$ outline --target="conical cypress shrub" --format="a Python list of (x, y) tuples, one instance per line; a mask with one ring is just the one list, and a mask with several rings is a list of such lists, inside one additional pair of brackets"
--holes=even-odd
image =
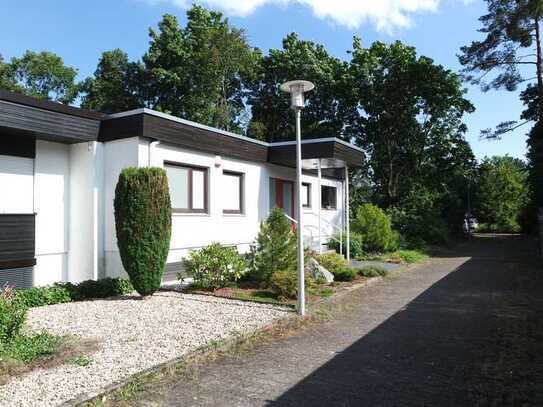
[(121, 173), (116, 187), (114, 203), (117, 241), (123, 266), (129, 276), (131, 282), (135, 289), (141, 296), (152, 295), (160, 286), (169, 250), (171, 233), (171, 207), (167, 176), (164, 170), (159, 168), (126, 168)]

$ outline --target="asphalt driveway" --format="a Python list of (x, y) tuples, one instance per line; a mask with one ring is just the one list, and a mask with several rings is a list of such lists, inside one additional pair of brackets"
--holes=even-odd
[(539, 264), (534, 255), (534, 244), (526, 238), (511, 236), (483, 236), (464, 244), (449, 255), (429, 260), (426, 264), (396, 275), (368, 288), (353, 292), (343, 299), (352, 306), (338, 318), (258, 346), (251, 350), (222, 358), (201, 368), (197, 377), (189, 379), (181, 377), (139, 396), (136, 404), (144, 405), (191, 406), (422, 406), (543, 405), (541, 383), (543, 366), (540, 316), (543, 306), (543, 285)]

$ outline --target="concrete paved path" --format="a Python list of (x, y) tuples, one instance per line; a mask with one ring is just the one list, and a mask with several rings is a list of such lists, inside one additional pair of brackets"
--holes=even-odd
[(144, 395), (138, 402), (142, 405), (197, 406), (463, 406), (479, 404), (470, 398), (469, 388), (474, 379), (472, 374), (479, 352), (495, 329), (493, 316), (499, 299), (517, 291), (524, 272), (539, 267), (533, 259), (532, 244), (526, 239), (507, 236), (477, 238), (459, 248), (449, 257), (433, 258), (428, 263), (367, 288), (350, 294), (344, 300), (352, 304), (352, 309), (333, 321), (318, 324), (289, 337), (284, 337), (234, 356), (225, 357), (202, 368), (195, 379), (179, 378), (165, 387)]

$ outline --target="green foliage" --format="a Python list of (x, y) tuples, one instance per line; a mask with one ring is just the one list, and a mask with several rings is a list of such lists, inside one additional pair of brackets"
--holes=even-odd
[(38, 53), (33, 51), (27, 50), (24, 55), (20, 58), (15, 57), (11, 59), (9, 66), (2, 68), (2, 64), (0, 60), (0, 84), (8, 83), (7, 89), (13, 91), (19, 92), (42, 99), (46, 99), (68, 104), (75, 100), (79, 92), (79, 88), (75, 81), (77, 70), (71, 67), (64, 65), (62, 58), (52, 52), (44, 51)]
[(364, 277), (370, 278), (377, 277), (382, 277), (387, 275), (388, 271), (384, 268), (376, 266), (367, 266), (358, 270), (358, 274), (359, 274)]
[(248, 104), (251, 106), (252, 118), (249, 128), (249, 136), (270, 141), (290, 140), (295, 133), (294, 124), (294, 116), (289, 99), (280, 90), (278, 85), (294, 78), (304, 78), (318, 85), (309, 93), (301, 120), (303, 136), (312, 138), (319, 137), (327, 137), (331, 134), (339, 136), (343, 134), (347, 114), (355, 110), (354, 106), (347, 105), (348, 95), (347, 91), (351, 86), (346, 77), (348, 64), (329, 54), (324, 46), (300, 39), (297, 34), (292, 33), (283, 38), (282, 49), (271, 49), (267, 55), (261, 58), (259, 74), (256, 81), (251, 82)]
[(113, 113), (130, 110), (143, 106), (144, 102), (142, 92), (139, 88), (143, 82), (143, 68), (140, 63), (130, 62), (126, 53), (118, 48), (113, 50), (102, 53), (93, 77), (87, 78), (81, 85), (81, 90), (83, 93), (81, 107), (87, 109), (98, 111), (105, 113)]
[(28, 309), (26, 305), (18, 301), (17, 300), (15, 290), (7, 285), (0, 293), (0, 347), (11, 342), (15, 337), (19, 335), (25, 321)]
[(106, 278), (99, 280), (90, 280), (84, 281), (78, 284), (68, 283), (57, 283), (51, 286), (37, 287), (26, 289), (21, 289), (16, 291), (16, 300), (28, 307), (33, 307), (93, 299), (96, 298), (104, 298), (127, 294), (131, 293), (134, 290), (129, 280), (117, 278)]
[(114, 203), (117, 240), (122, 263), (134, 288), (141, 296), (152, 295), (160, 286), (169, 250), (171, 233), (171, 207), (167, 176), (164, 170), (159, 168), (126, 168), (121, 173), (116, 187)]
[[(350, 255), (354, 258), (358, 258), (364, 256), (366, 253), (364, 247), (364, 236), (358, 233), (351, 230), (350, 237)], [(334, 235), (334, 239), (332, 239), (326, 244), (329, 248), (334, 250), (339, 253), (340, 244), (339, 243), (340, 238), (339, 234)], [(343, 253), (346, 254), (346, 239), (344, 234), (343, 239)]]
[(89, 366), (92, 362), (92, 359), (85, 355), (80, 355), (69, 359), (69, 361), (68, 362), (78, 366), (83, 367)]
[(383, 252), (396, 249), (398, 245), (399, 237), (397, 233), (392, 230), (390, 220), (383, 210), (371, 204), (363, 204), (357, 209), (355, 218), (352, 223), (351, 229), (361, 238), (362, 247), (365, 252)]
[(265, 284), (269, 283), (273, 273), (280, 270), (295, 270), (297, 266), (297, 241), (296, 236), (293, 232), (289, 221), (285, 216), (282, 210), (278, 208), (274, 208), (265, 222), (261, 224), (259, 233), (257, 238), (255, 250), (253, 254), (253, 261), (254, 269), (251, 274), (256, 280)]
[(347, 127), (357, 144), (364, 147), (369, 155), (369, 170), (374, 188), (373, 201), (385, 208), (398, 202), (419, 183), (430, 185), (432, 190), (442, 190), (443, 185), (451, 185), (451, 174), (475, 161), (469, 145), (464, 138), (466, 127), (461, 121), (462, 116), (474, 110), (470, 102), (464, 98), (465, 91), (457, 74), (434, 63), (433, 59), (417, 55), (416, 49), (397, 41), (389, 45), (377, 41), (368, 48), (363, 48), (360, 39), (355, 38), (349, 70), (352, 87), (352, 96), (361, 108), (358, 114), (349, 116), (351, 125)]
[(334, 281), (351, 281), (355, 279), (357, 274), (356, 270), (349, 268), (344, 268), (337, 270), (334, 274)]
[[(298, 282), (298, 275), (296, 269), (291, 269), (287, 270), (280, 270), (273, 272), (270, 278), (269, 286), (276, 294), (279, 299), (293, 299), (297, 298)], [(312, 288), (313, 282), (308, 273), (305, 273), (305, 288), (306, 292)]]
[(38, 333), (40, 334), (26, 335), (16, 335), (13, 340), (6, 344), (0, 343), (0, 360), (13, 360), (25, 363), (31, 362), (39, 357), (44, 356), (51, 355), (57, 352), (61, 345), (65, 342), (65, 338), (63, 337), (51, 335), (47, 333)]
[[(440, 209), (448, 205), (444, 202), (445, 196), (431, 191), (426, 188), (419, 187), (409, 193), (396, 205), (388, 208), (387, 212), (390, 217), (393, 228), (399, 231), (402, 237), (406, 239), (411, 246), (420, 246), (427, 243), (439, 245), (447, 243), (449, 236), (451, 230), (461, 227), (463, 216), (463, 211), (449, 219), (450, 225), (446, 223), (445, 218)], [(462, 209), (463, 205), (459, 203), (458, 207)], [(449, 197), (449, 202), (453, 198)], [(454, 210), (450, 208), (450, 213)]]
[(319, 264), (335, 275), (335, 273), (347, 267), (347, 260), (341, 255), (337, 253), (324, 253), (315, 255), (315, 258)]
[(427, 258), (427, 255), (417, 250), (398, 250), (386, 256), (385, 255), (386, 259), (393, 260), (399, 260), (404, 263), (410, 264), (419, 262)]
[(519, 219), (529, 201), (528, 188), (528, 174), (525, 164), (520, 160), (507, 156), (487, 158), (482, 162), (480, 167), (476, 195), (476, 213), (480, 222), (490, 224), (499, 231), (520, 230)]
[(230, 283), (239, 280), (246, 269), (246, 264), (242, 256), (238, 254), (235, 248), (231, 247), (224, 247), (217, 243), (213, 243), (199, 250), (193, 250), (189, 252), (189, 256), (184, 261), (185, 268), (188, 274), (193, 277), (195, 287), (212, 290), (224, 287)]

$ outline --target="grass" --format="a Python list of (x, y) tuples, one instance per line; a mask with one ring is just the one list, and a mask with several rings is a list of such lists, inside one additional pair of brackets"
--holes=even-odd
[(389, 254), (387, 257), (392, 260), (399, 260), (404, 263), (411, 264), (420, 262), (424, 260), (428, 257), (425, 253), (417, 250), (398, 250)]
[(90, 363), (90, 359), (85, 354), (98, 350), (98, 343), (94, 340), (81, 340), (65, 336), (56, 336), (46, 333), (41, 333), (37, 334), (22, 334), (15, 337), (12, 341), (7, 344), (0, 345), (0, 385), (4, 384), (15, 377), (20, 376), (32, 370), (40, 368), (47, 369), (67, 363), (73, 363), (82, 366)]
[(0, 348), (0, 361), (12, 361), (26, 363), (30, 363), (39, 357), (53, 354), (58, 350), (65, 340), (65, 338), (44, 333), (32, 335), (19, 335), (6, 345), (2, 345)]
[(77, 355), (67, 361), (70, 363), (81, 367), (85, 367), (88, 366), (92, 363), (92, 359), (85, 355)]
[(280, 304), (284, 303), (278, 300), (276, 296), (273, 292), (265, 290), (255, 291), (248, 291), (250, 290), (245, 291), (241, 289), (239, 290), (234, 290), (231, 298), (236, 298), (241, 300), (245, 300), (259, 302), (263, 303)]
[(371, 278), (376, 277), (380, 277), (384, 276), (388, 273), (387, 270), (381, 267), (375, 266), (367, 266), (358, 270), (358, 274), (359, 274), (364, 277)]

